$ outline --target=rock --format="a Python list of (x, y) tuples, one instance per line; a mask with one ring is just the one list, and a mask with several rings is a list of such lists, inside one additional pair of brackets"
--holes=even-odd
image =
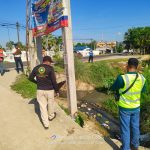
[(87, 106), (84, 104), (82, 104), (81, 107), (84, 108)]

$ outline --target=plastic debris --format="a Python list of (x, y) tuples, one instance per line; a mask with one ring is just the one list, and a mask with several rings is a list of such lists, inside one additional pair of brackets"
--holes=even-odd
[(91, 108), (88, 108), (88, 111), (91, 111)]
[(89, 115), (89, 112), (86, 112), (87, 115)]
[(145, 141), (146, 142), (150, 141), (150, 133), (145, 134), (140, 136), (140, 141)]
[(109, 121), (105, 121), (106, 124), (109, 124)]
[(109, 125), (105, 124), (107, 123), (102, 123), (102, 127), (103, 126), (108, 129), (110, 129)]
[(57, 139), (56, 138), (56, 135), (52, 135), (50, 138), (53, 140)]

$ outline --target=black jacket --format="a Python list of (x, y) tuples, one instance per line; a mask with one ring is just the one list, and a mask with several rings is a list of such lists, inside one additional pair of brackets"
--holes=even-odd
[[(37, 89), (40, 90), (55, 90), (55, 92), (58, 92), (58, 85), (57, 85), (55, 73), (53, 67), (45, 64), (41, 64), (41, 65), (36, 66), (33, 70), (29, 77), (29, 80), (37, 84)], [(35, 78), (36, 76), (36, 80)]]

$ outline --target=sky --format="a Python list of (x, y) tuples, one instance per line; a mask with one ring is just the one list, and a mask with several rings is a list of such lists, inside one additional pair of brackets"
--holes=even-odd
[[(102, 40), (105, 41), (114, 41), (112, 40), (122, 41), (125, 33), (129, 28), (143, 26), (150, 26), (150, 0), (71, 0), (72, 19), (73, 31), (73, 39), (77, 42), (86, 42), (90, 40), (90, 39), (94, 39), (98, 41)], [(26, 3), (25, 5), (26, 0), (0, 0), (1, 7), (0, 12), (0, 23), (7, 22), (15, 24), (18, 21), (20, 24), (25, 25), (25, 9)], [(6, 42), (10, 40), (17, 41), (17, 34), (16, 29), (6, 28), (0, 26), (0, 42), (4, 47)], [(23, 43), (25, 43), (25, 30), (20, 30), (20, 38)], [(54, 32), (55, 36), (61, 34), (61, 32), (57, 31), (59, 32)]]

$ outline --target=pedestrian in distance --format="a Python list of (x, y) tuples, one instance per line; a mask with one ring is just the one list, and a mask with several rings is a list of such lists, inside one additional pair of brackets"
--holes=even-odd
[(2, 49), (0, 49), (0, 70), (1, 76), (3, 76), (5, 72), (4, 71), (4, 58), (7, 56), (4, 50)]
[(94, 55), (92, 50), (90, 50), (89, 55), (89, 63), (92, 62), (93, 64)]
[(13, 53), (16, 66), (16, 70), (18, 74), (20, 70), (19, 68), (19, 64), (21, 68), (21, 72), (24, 72), (23, 61), (22, 63), (21, 55), (22, 53), (20, 48), (18, 44), (14, 44), (14, 46), (12, 52)]
[[(56, 96), (59, 96), (58, 86), (56, 80), (56, 78), (53, 67), (51, 65), (52, 61), (51, 57), (47, 56), (46, 55), (43, 59), (43, 63), (35, 67), (29, 77), (29, 80), (37, 84), (37, 100), (39, 104), (40, 108), (41, 116), (43, 124), (45, 129), (48, 129), (49, 127), (49, 121), (52, 121), (56, 116), (56, 114), (54, 106), (55, 105), (54, 98), (54, 94), (56, 93)], [(35, 78), (36, 76), (36, 80)], [(48, 107), (48, 111), (47, 109)], [(54, 92), (55, 90), (55, 93)]]
[(138, 61), (136, 58), (131, 58), (128, 60), (127, 69), (127, 73), (123, 75), (119, 75), (113, 85), (112, 88), (113, 91), (117, 91), (117, 93), (115, 95), (119, 108), (120, 129), (121, 133), (121, 139), (122, 145), (121, 150), (138, 150), (139, 145), (140, 133), (139, 125), (140, 121), (140, 103), (141, 93), (146, 91), (146, 86), (145, 84), (146, 80), (142, 74), (138, 73), (137, 69), (138, 67), (139, 62)]

